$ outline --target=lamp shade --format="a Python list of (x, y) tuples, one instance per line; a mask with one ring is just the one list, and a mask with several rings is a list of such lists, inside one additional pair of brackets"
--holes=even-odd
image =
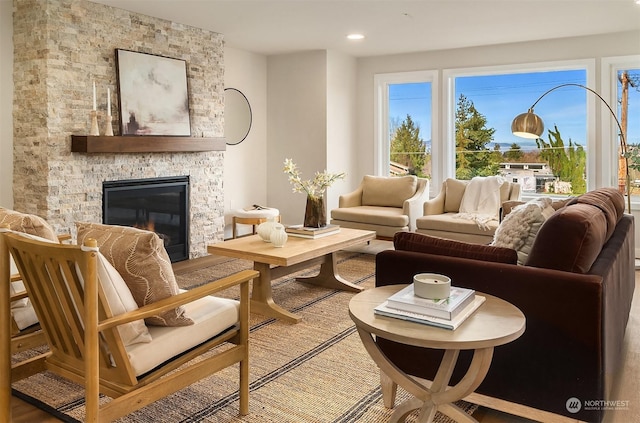
[(511, 126), (511, 130), (514, 135), (519, 137), (532, 139), (536, 139), (540, 137), (544, 130), (544, 124), (542, 119), (538, 115), (534, 114), (532, 108), (528, 112), (520, 114), (514, 118)]

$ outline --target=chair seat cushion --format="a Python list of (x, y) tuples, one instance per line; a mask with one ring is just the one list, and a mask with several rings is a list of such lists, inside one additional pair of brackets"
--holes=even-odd
[(423, 230), (431, 230), (481, 235), (493, 235), (498, 226), (498, 221), (491, 220), (486, 223), (487, 229), (480, 228), (476, 222), (472, 220), (454, 217), (458, 213), (443, 213), (445, 214), (423, 216), (416, 219), (416, 228)]
[(262, 218), (274, 218), (280, 215), (279, 210), (274, 208), (262, 208), (260, 209), (254, 209), (248, 210), (242, 209), (234, 210), (232, 214), (234, 217), (243, 218), (251, 218), (255, 219)]
[(125, 347), (137, 377), (153, 369), (166, 361), (183, 352), (202, 343), (235, 325), (239, 319), (239, 301), (211, 296), (207, 296), (188, 304), (184, 306), (186, 312), (193, 321), (194, 325), (174, 327), (148, 326), (152, 339), (151, 343), (139, 343)]
[(404, 214), (402, 208), (373, 206), (359, 206), (357, 207), (349, 207), (334, 209), (331, 212), (332, 219), (353, 222), (386, 226), (397, 227), (404, 227), (409, 225), (409, 220), (408, 216)]

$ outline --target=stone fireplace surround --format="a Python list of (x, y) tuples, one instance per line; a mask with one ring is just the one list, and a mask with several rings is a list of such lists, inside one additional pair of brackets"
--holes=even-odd
[(14, 209), (43, 216), (60, 233), (75, 232), (75, 221), (102, 222), (102, 181), (190, 175), (190, 258), (206, 255), (206, 244), (224, 237), (223, 152), (88, 154), (71, 152), (71, 135), (86, 135), (89, 130), (89, 115), (92, 105), (92, 80), (96, 81), (100, 132), (104, 133), (107, 87), (111, 88), (114, 120), (114, 132), (118, 136), (117, 83), (116, 76), (115, 49), (119, 48), (186, 60), (190, 100), (192, 136), (221, 137), (223, 133), (224, 81), (223, 36), (219, 34), (82, 0), (21, 0), (14, 3)]

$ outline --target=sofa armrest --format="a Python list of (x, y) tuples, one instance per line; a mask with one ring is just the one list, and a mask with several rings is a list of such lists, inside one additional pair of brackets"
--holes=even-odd
[(416, 218), (421, 216), (424, 202), (428, 199), (429, 191), (429, 180), (421, 178), (418, 178), (416, 191), (412, 197), (404, 201), (403, 206), (403, 213), (409, 217), (409, 230), (413, 232), (416, 228)]
[(363, 188), (361, 184), (355, 191), (345, 194), (339, 196), (339, 203), (338, 208), (356, 207), (362, 205), (362, 198)]
[(433, 198), (424, 202), (423, 207), (423, 216), (431, 215), (444, 214), (445, 196), (446, 191), (445, 188), (445, 183), (443, 183), (442, 187), (439, 193)]

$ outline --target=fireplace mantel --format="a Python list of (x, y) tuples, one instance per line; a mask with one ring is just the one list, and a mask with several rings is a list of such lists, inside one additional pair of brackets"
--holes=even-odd
[(129, 153), (168, 152), (194, 152), (217, 151), (224, 151), (226, 148), (225, 137), (219, 137), (208, 138), (200, 137), (164, 136), (89, 136), (71, 135), (72, 142), (71, 151), (81, 153)]

